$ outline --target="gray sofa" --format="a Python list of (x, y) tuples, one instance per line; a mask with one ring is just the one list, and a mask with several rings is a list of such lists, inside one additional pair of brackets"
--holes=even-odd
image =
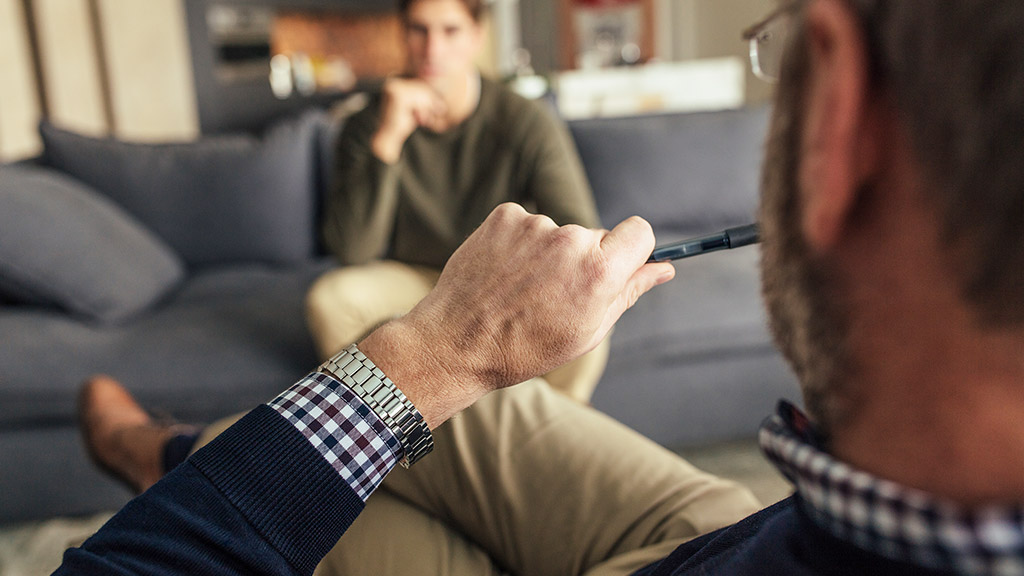
[[(311, 369), (317, 361), (303, 321), (302, 296), (313, 279), (332, 264), (319, 248), (316, 223), (321, 195), (330, 177), (330, 149), (337, 126), (316, 110), (278, 124), (260, 137), (237, 135), (212, 137), (188, 144), (144, 145), (89, 138), (43, 125), (44, 154), (38, 161), (0, 167), (0, 438), (0, 523), (118, 508), (129, 494), (93, 469), (79, 444), (74, 413), (75, 391), (85, 376), (103, 372), (125, 381), (144, 404), (189, 421), (203, 422), (262, 403)], [(671, 447), (750, 436), (778, 396), (795, 396), (794, 381), (770, 343), (759, 301), (756, 247), (680, 262), (677, 281), (655, 290), (624, 316), (613, 335), (610, 364), (594, 398), (593, 405)], [(570, 124), (606, 225), (638, 213), (650, 219), (662, 241), (745, 223), (753, 219), (765, 110), (751, 110), (580, 121)]]

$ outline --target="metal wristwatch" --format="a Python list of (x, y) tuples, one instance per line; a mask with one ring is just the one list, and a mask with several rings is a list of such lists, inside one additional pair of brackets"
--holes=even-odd
[(404, 455), (399, 463), (407, 468), (432, 451), (434, 445), (432, 435), (421, 414), (394, 383), (359, 350), (356, 345), (352, 344), (321, 365), (318, 370), (342, 382), (361, 398), (396, 435), (403, 448)]

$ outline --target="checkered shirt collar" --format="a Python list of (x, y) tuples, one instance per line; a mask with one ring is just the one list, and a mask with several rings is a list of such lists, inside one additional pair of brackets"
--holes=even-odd
[(762, 449), (779, 470), (795, 484), (800, 506), (818, 526), (840, 539), (872, 553), (891, 559), (937, 570), (944, 570), (967, 575), (1024, 575), (1024, 507), (989, 507), (978, 510), (969, 510), (916, 489), (909, 488), (853, 468), (826, 453), (806, 416), (791, 404), (781, 400), (776, 414), (767, 419), (761, 428), (759, 438)]

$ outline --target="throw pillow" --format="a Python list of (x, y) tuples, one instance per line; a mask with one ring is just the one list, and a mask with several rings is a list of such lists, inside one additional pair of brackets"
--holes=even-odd
[(305, 260), (313, 256), (317, 238), (316, 217), (318, 171), (317, 142), (326, 120), (323, 111), (292, 118), (271, 128), (261, 137), (240, 134), (208, 137), (190, 143), (147, 144), (92, 138), (62, 130), (44, 122), (40, 127), (46, 163), (103, 192), (167, 242), (190, 266), (199, 267), (241, 261), (277, 263), (291, 263)]
[(166, 294), (180, 282), (184, 274), (183, 264), (172, 250), (112, 202), (72, 179), (53, 170), (25, 165), (0, 167), (0, 293), (4, 300), (56, 306), (103, 323), (122, 321), (147, 308)]

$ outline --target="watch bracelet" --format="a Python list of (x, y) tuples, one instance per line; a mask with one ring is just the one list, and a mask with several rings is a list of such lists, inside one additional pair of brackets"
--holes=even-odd
[(398, 438), (404, 453), (400, 462), (406, 469), (434, 449), (432, 435), (422, 416), (412, 403), (377, 366), (352, 344), (322, 364), (318, 369), (348, 386), (362, 401), (366, 403), (383, 422)]

